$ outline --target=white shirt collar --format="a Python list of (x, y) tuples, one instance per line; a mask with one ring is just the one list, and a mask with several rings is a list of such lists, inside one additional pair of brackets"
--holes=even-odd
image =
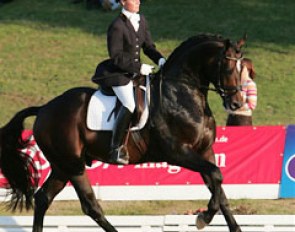
[(137, 20), (140, 20), (139, 15), (138, 13), (133, 13), (129, 11), (125, 10), (127, 9), (122, 8), (122, 13), (130, 20), (133, 16), (137, 15), (135, 16), (139, 19)]

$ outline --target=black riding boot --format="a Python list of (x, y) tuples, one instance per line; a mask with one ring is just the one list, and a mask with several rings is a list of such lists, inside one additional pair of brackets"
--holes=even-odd
[(123, 147), (123, 141), (127, 130), (131, 121), (132, 115), (132, 113), (127, 109), (123, 105), (119, 111), (114, 127), (111, 145), (110, 159), (110, 163), (127, 164), (128, 164), (129, 160), (129, 157), (127, 151), (123, 151), (126, 149), (122, 149)]

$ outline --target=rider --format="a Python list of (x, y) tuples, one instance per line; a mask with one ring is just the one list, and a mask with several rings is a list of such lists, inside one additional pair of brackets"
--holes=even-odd
[(156, 48), (152, 40), (150, 32), (148, 28), (147, 22), (144, 16), (138, 14), (140, 6), (140, 0), (117, 0), (122, 6), (122, 10), (120, 14), (111, 24), (108, 29), (107, 38), (108, 51), (110, 58), (103, 65), (99, 65), (96, 71), (96, 75), (104, 77), (104, 80), (98, 83), (106, 87), (111, 87), (122, 104), (122, 106), (119, 112), (114, 126), (111, 144), (110, 163), (128, 164), (129, 158), (122, 150), (122, 146), (125, 134), (130, 124), (132, 115), (135, 109), (135, 104), (132, 78), (133, 78), (139, 74), (144, 75), (149, 75), (152, 71), (154, 67), (148, 64), (141, 63), (140, 56), (140, 51), (142, 47), (144, 53), (155, 63), (162, 67), (166, 60)]

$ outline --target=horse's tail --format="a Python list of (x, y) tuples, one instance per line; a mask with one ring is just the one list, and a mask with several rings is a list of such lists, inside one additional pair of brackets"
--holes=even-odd
[(24, 121), (26, 117), (37, 115), (39, 110), (42, 107), (29, 107), (17, 113), (10, 121), (7, 125), (0, 129), (0, 164), (2, 173), (8, 181), (7, 188), (11, 188), (11, 199), (9, 203), (8, 207), (14, 211), (18, 208), (22, 210), (24, 205), (28, 211), (33, 205), (33, 195), (38, 185), (39, 178), (37, 169), (32, 159), (21, 150), (26, 147), (27, 143), (22, 139), (22, 132), (24, 128)]

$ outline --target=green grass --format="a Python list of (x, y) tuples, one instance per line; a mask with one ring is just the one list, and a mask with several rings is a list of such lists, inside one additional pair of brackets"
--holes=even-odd
[[(16, 112), (27, 106), (42, 104), (71, 87), (86, 86), (95, 87), (90, 80), (97, 63), (108, 57), (106, 46), (106, 30), (109, 24), (118, 12), (105, 12), (98, 10), (87, 10), (83, 4), (73, 5), (70, 1), (52, 0), (14, 0), (13, 2), (0, 7), (0, 126), (4, 125)], [(251, 0), (247, 1), (229, 0), (143, 0), (141, 8), (149, 22), (154, 40), (158, 48), (165, 56), (169, 55), (178, 44), (187, 38), (202, 32), (219, 34), (237, 41), (245, 32), (249, 33), (247, 46), (244, 50), (246, 56), (254, 60), (257, 72), (258, 100), (258, 107), (254, 114), (254, 125), (280, 125), (295, 124), (295, 80), (295, 0), (289, 0), (280, 1), (274, 0)], [(181, 214), (190, 209), (194, 210), (202, 207), (206, 207), (207, 201), (156, 201), (138, 202), (101, 202), (106, 214)], [(235, 213), (258, 214), (294, 214), (295, 208), (295, 200), (231, 200), (231, 206)], [(82, 214), (78, 202), (63, 202), (55, 201), (48, 213), (52, 215), (63, 214)], [(210, 103), (218, 125), (224, 125), (226, 116), (219, 97), (215, 93), (210, 94)], [(2, 209), (0, 215), (7, 215), (6, 209)]]
[[(184, 214), (189, 211), (195, 211), (198, 209), (207, 207), (208, 201), (203, 200), (201, 201), (194, 201), (189, 201), (103, 201), (99, 202), (103, 209), (106, 215), (157, 215), (180, 214)], [(230, 207), (234, 214), (240, 214), (249, 215), (253, 214), (264, 215), (285, 215), (289, 214), (293, 215), (295, 211), (295, 199), (261, 200), (240, 199), (242, 200), (230, 200)], [(54, 201), (46, 215), (83, 215), (79, 201)], [(12, 213), (7, 211), (3, 205), (0, 205), (0, 215), (33, 215), (33, 211)]]
[[(109, 24), (118, 12), (106, 12), (99, 10), (87, 10), (83, 4), (70, 4), (70, 1), (50, 0), (16, 0), (0, 8), (0, 126), (4, 125), (16, 112), (25, 107), (33, 105), (40, 105), (66, 90), (78, 86), (88, 86), (95, 87), (90, 80), (97, 63), (108, 57), (106, 47), (106, 30)], [(257, 73), (257, 84), (259, 93), (257, 109), (254, 114), (254, 125), (280, 125), (295, 124), (295, 93), (294, 89), (295, 69), (295, 29), (294, 25), (295, 15), (295, 1), (257, 0), (244, 1), (232, 0), (160, 0), (144, 0), (141, 9), (149, 21), (154, 40), (158, 48), (165, 56), (169, 55), (178, 44), (187, 38), (202, 32), (219, 34), (237, 41), (247, 31), (249, 38), (244, 54), (254, 60)], [(226, 116), (221, 104), (221, 98), (210, 92), (210, 103), (218, 125), (224, 125)]]

